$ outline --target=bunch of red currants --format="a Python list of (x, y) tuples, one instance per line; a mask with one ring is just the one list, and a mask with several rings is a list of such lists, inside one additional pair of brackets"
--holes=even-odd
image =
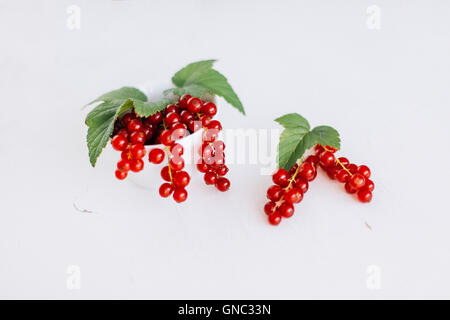
[(187, 94), (180, 97), (177, 103), (167, 105), (165, 109), (145, 118), (139, 118), (134, 111), (126, 114), (115, 122), (114, 133), (111, 142), (114, 149), (121, 152), (121, 160), (117, 163), (116, 177), (121, 180), (126, 178), (129, 171), (138, 172), (144, 168), (143, 158), (146, 154), (145, 145), (163, 144), (165, 149), (155, 148), (149, 152), (149, 162), (159, 164), (163, 162), (167, 153), (168, 164), (161, 169), (161, 176), (166, 182), (160, 186), (159, 192), (162, 197), (168, 197), (173, 194), (173, 199), (177, 202), (182, 202), (186, 200), (188, 195), (186, 188), (190, 181), (190, 175), (183, 170), (185, 163), (182, 156), (184, 152), (183, 146), (176, 141), (203, 128), (202, 139), (203, 143), (199, 151), (200, 159), (197, 164), (198, 171), (205, 173), (204, 179), (207, 184), (213, 184), (221, 191), (227, 191), (230, 186), (229, 180), (224, 177), (229, 170), (225, 165), (225, 157), (224, 153), (225, 145), (223, 141), (218, 140), (219, 132), (222, 128), (221, 123), (213, 118), (217, 112), (217, 106), (212, 102), (207, 102)]
[(319, 166), (325, 171), (331, 179), (335, 179), (342, 183), (345, 183), (345, 189), (349, 194), (357, 193), (358, 197), (361, 202), (370, 202), (372, 198), (372, 192), (374, 189), (374, 183), (369, 179), (371, 174), (370, 169), (364, 165), (358, 166), (349, 162), (347, 158), (342, 157), (336, 158), (334, 154), (337, 150), (328, 146), (317, 145), (314, 149), (314, 155), (309, 155), (303, 162), (303, 158), (288, 171), (284, 169), (280, 168), (273, 174), (272, 179), (274, 183), (267, 191), (267, 197), (270, 201), (264, 205), (264, 211), (268, 216), (269, 223), (273, 225), (277, 225), (281, 222), (282, 218), (290, 218), (294, 213), (294, 204), (299, 203), (303, 198), (309, 187), (308, 183), (316, 178), (317, 174), (317, 170)]

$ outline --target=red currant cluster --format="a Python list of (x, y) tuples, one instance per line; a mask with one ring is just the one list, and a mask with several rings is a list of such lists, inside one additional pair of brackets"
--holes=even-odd
[(337, 180), (340, 182), (345, 184), (345, 189), (347, 193), (352, 194), (357, 193), (358, 199), (362, 202), (370, 202), (372, 198), (372, 192), (374, 189), (374, 185), (373, 181), (369, 179), (371, 175), (370, 169), (364, 165), (357, 166), (356, 164), (350, 163), (348, 159), (344, 157), (336, 158), (334, 154), (337, 150), (328, 146), (324, 147), (318, 144), (314, 149), (316, 156), (320, 162), (320, 166), (332, 180)]
[(273, 174), (272, 179), (275, 184), (270, 187), (267, 191), (267, 197), (270, 201), (264, 206), (264, 210), (268, 217), (269, 222), (273, 225), (277, 225), (281, 222), (282, 218), (290, 218), (294, 213), (294, 204), (298, 203), (302, 200), (304, 195), (308, 190), (309, 186), (309, 182), (314, 180), (317, 175), (317, 166), (318, 162), (314, 156), (308, 156), (305, 161), (300, 160), (300, 163), (296, 163), (289, 171), (281, 168), (279, 169)]
[(201, 153), (202, 157), (196, 168), (205, 174), (205, 183), (214, 184), (221, 192), (229, 189), (230, 184), (229, 180), (223, 177), (229, 170), (225, 165), (225, 158), (224, 154), (225, 144), (218, 139), (219, 132), (222, 128), (220, 122), (212, 119), (217, 114), (217, 106), (212, 102), (206, 102), (186, 94), (181, 97), (177, 103), (168, 105), (163, 110), (145, 118), (140, 118), (133, 112), (126, 114), (115, 122), (114, 134), (111, 142), (114, 149), (122, 152), (122, 157), (117, 166), (116, 177), (121, 180), (126, 178), (129, 170), (140, 172), (144, 166), (143, 158), (146, 153), (145, 145), (164, 144), (165, 150), (157, 148), (151, 150), (149, 154), (149, 162), (159, 165), (165, 158), (166, 152), (168, 156), (168, 165), (163, 167), (161, 171), (162, 178), (167, 182), (161, 185), (159, 192), (162, 197), (168, 197), (173, 194), (174, 201), (181, 202), (186, 200), (188, 195), (185, 187), (190, 183), (190, 175), (184, 170), (183, 146), (176, 141), (203, 128)]
[(204, 127), (204, 131), (202, 135), (202, 145), (199, 150), (200, 159), (197, 164), (197, 168), (199, 172), (204, 173), (204, 180), (207, 185), (214, 185), (219, 191), (224, 192), (230, 188), (230, 181), (224, 177), (227, 174), (229, 170), (225, 163), (225, 146), (224, 142), (218, 139), (219, 131), (222, 129), (219, 121), (213, 120), (215, 122), (214, 126)]

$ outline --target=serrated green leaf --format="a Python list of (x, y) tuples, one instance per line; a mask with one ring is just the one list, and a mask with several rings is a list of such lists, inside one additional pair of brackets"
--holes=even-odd
[(128, 99), (121, 104), (115, 103), (106, 106), (105, 103), (99, 105), (96, 109), (101, 106), (109, 111), (103, 112), (99, 111), (95, 114), (91, 116), (87, 137), (87, 141), (89, 152), (89, 156), (92, 166), (95, 166), (98, 158), (109, 140), (114, 128), (114, 123), (118, 116), (122, 114), (133, 107), (133, 100)]
[(111, 118), (116, 113), (117, 109), (117, 105), (120, 105), (120, 103), (109, 101), (105, 101), (93, 109), (87, 116), (85, 121), (88, 126), (91, 127), (89, 126), (99, 125)]
[(205, 61), (200, 61), (192, 63), (183, 68), (175, 74), (172, 78), (172, 82), (178, 87), (182, 87), (189, 83), (195, 83), (195, 79), (199, 76), (204, 72), (212, 68), (213, 65), (216, 60), (203, 60)]
[(143, 101), (147, 101), (147, 97), (143, 92), (136, 88), (132, 87), (122, 87), (122, 88), (111, 91), (102, 95), (88, 104), (88, 105), (101, 101), (119, 101), (122, 103), (126, 100), (130, 98), (137, 100)]
[(294, 113), (285, 115), (275, 120), (285, 128), (280, 137), (280, 141), (278, 147), (278, 167), (288, 170), (295, 164), (298, 159), (302, 157), (307, 150), (318, 144), (331, 146), (340, 149), (340, 140), (338, 132), (330, 126), (319, 126), (311, 130), (308, 121), (300, 115)]
[(213, 69), (209, 69), (196, 77), (194, 84), (199, 85), (205, 88), (209, 91), (224, 98), (225, 100), (245, 115), (245, 111), (241, 102), (239, 98), (227, 80), (222, 74), (217, 71)]
[(163, 99), (156, 101), (150, 101), (144, 102), (137, 100), (133, 100), (135, 111), (140, 117), (147, 117), (157, 112), (162, 110), (169, 104), (173, 103), (173, 100), (168, 98), (163, 98)]
[(201, 86), (193, 84), (178, 88), (172, 88), (164, 91), (164, 94), (167, 95), (172, 94), (176, 96), (181, 96), (185, 94), (189, 94), (192, 96), (200, 98), (208, 91), (207, 89)]

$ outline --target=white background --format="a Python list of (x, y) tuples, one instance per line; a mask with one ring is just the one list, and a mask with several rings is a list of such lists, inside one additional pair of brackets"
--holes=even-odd
[[(0, 122), (0, 298), (252, 298), (283, 299), (306, 298), (450, 298), (449, 167), (450, 2), (446, 1), (170, 1), (1, 1), (0, 6), (0, 92), (2, 111)], [(102, 93), (125, 85), (169, 79), (174, 72), (191, 61), (219, 58), (216, 68), (227, 76), (248, 110), (245, 118), (220, 99), (220, 118), (225, 128), (279, 128), (273, 119), (287, 112), (297, 112), (309, 119), (312, 125), (329, 124), (338, 129), (342, 137), (342, 155), (371, 167), (376, 187), (372, 203), (363, 205), (344, 192), (343, 187), (320, 174), (291, 219), (276, 227), (269, 226), (262, 210), (271, 176), (262, 176), (257, 165), (231, 166), (232, 189), (224, 195), (204, 185), (199, 174), (194, 175), (187, 203), (180, 205), (156, 195), (157, 190), (146, 190), (114, 180), (111, 164), (103, 157), (96, 170), (89, 166), (81, 106)], [(371, 30), (366, 25), (368, 5), (378, 5), (381, 10), (381, 30)], [(81, 29), (71, 30), (66, 26), (70, 4), (81, 7)], [(72, 291), (67, 287), (68, 269), (73, 264), (81, 270), (81, 289)], [(380, 290), (370, 290), (368, 268), (374, 264), (380, 272)], [(74, 203), (95, 213), (82, 213), (74, 209)]]

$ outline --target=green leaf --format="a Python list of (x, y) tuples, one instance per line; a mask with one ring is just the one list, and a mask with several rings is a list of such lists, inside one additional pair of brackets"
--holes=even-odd
[(172, 82), (178, 87), (182, 87), (188, 83), (195, 83), (195, 79), (199, 76), (204, 72), (211, 69), (213, 65), (216, 60), (203, 60), (205, 61), (200, 61), (192, 63), (188, 65), (176, 73), (172, 78)]
[(212, 68), (196, 76), (194, 84), (201, 86), (205, 88), (209, 91), (224, 98), (225, 100), (245, 115), (245, 111), (241, 102), (239, 98), (227, 80), (222, 74)]
[(317, 144), (326, 145), (340, 149), (340, 140), (338, 132), (330, 126), (320, 126), (316, 127), (312, 130), (310, 130), (310, 126), (307, 120), (298, 114), (292, 113), (283, 116), (275, 120), (285, 128), (280, 137), (280, 141), (278, 147), (278, 167), (288, 170), (295, 164), (297, 160), (303, 156), (306, 151)]
[(173, 99), (167, 98), (163, 98), (163, 99), (156, 101), (150, 101), (144, 102), (137, 100), (132, 100), (134, 104), (135, 112), (141, 117), (147, 117), (157, 112), (162, 110), (169, 104), (173, 103), (174, 101)]
[[(86, 120), (89, 126), (87, 137), (87, 141), (89, 152), (89, 157), (92, 165), (94, 167), (99, 156), (109, 140), (114, 128), (114, 123), (117, 118), (118, 117), (133, 107), (133, 102), (131, 99), (127, 99), (126, 101), (120, 104), (116, 102), (107, 103), (103, 103), (91, 112)], [(97, 109), (96, 113), (92, 113)]]
[(175, 96), (181, 96), (185, 94), (189, 94), (192, 96), (200, 98), (206, 93), (209, 91), (205, 88), (201, 86), (193, 84), (191, 84), (186, 86), (178, 88), (173, 88), (165, 90), (164, 93), (166, 95), (172, 94)]
[(143, 92), (136, 88), (132, 87), (122, 87), (122, 88), (115, 90), (109, 92), (104, 94), (91, 102), (87, 104), (89, 105), (100, 101), (121, 101), (121, 103), (130, 98), (137, 100), (143, 101), (147, 101), (147, 97)]

